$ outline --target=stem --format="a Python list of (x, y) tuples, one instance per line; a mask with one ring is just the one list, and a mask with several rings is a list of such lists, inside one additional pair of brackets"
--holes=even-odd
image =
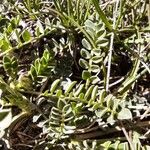
[(108, 67), (107, 72), (106, 85), (106, 92), (110, 91), (109, 90), (109, 82), (110, 74), (111, 66), (111, 62), (113, 47), (114, 35), (113, 31), (112, 33), (110, 41), (111, 39), (110, 44), (110, 45), (108, 57)]
[[(113, 48), (114, 36), (114, 32), (112, 32), (111, 35), (110, 44), (108, 58), (108, 67), (107, 72), (106, 87), (106, 92), (110, 91), (109, 90), (109, 80), (110, 76), (111, 64), (112, 54)], [(116, 20), (117, 16), (117, 11), (119, 3), (119, 0), (117, 0), (116, 3), (116, 5), (115, 10), (113, 15), (114, 17), (113, 18), (114, 20), (113, 25), (113, 29), (115, 29)]]

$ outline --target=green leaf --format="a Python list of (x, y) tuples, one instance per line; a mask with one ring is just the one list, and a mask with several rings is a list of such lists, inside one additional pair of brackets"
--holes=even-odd
[(16, 69), (18, 65), (17, 60), (13, 60), (15, 61), (12, 61), (12, 65), (13, 69)]
[(20, 34), (20, 32), (16, 29), (15, 29), (12, 35), (12, 38), (16, 40), (19, 44), (21, 43)]
[(34, 79), (37, 75), (36, 71), (35, 66), (31, 65), (30, 72), (32, 79)]
[(41, 64), (43, 67), (43, 68), (47, 66), (47, 61), (43, 56), (41, 59)]
[(3, 59), (3, 63), (6, 64), (10, 64), (11, 62), (10, 58), (8, 56), (4, 56)]
[(84, 38), (82, 41), (82, 43), (83, 47), (87, 49), (87, 50), (91, 50), (92, 48), (90, 43)]
[(56, 79), (52, 84), (50, 90), (51, 94), (52, 92), (53, 94), (56, 89), (59, 83), (60, 83), (60, 79)]
[(90, 35), (93, 40), (95, 39), (95, 31), (92, 29), (86, 29), (86, 32)]
[(92, 110), (98, 110), (96, 109), (101, 108), (101, 104), (99, 103), (95, 103), (92, 108)]
[(94, 29), (92, 28), (96, 25), (90, 20), (86, 20), (85, 22), (85, 26), (89, 28)]
[(91, 85), (86, 92), (84, 98), (87, 100), (91, 94), (93, 90), (94, 86), (95, 85)]
[(118, 147), (118, 150), (130, 150), (129, 145), (128, 147), (128, 142), (124, 142), (126, 143), (120, 143)]
[(37, 58), (34, 63), (37, 76), (38, 75), (39, 75), (41, 67), (40, 60), (41, 59)]
[(92, 62), (96, 64), (100, 63), (100, 61), (101, 63), (103, 59), (102, 56), (95, 56), (91, 58)]
[(11, 46), (9, 42), (8, 41), (3, 39), (3, 43), (1, 47), (2, 50), (4, 51), (8, 50)]
[(106, 148), (106, 150), (108, 150), (109, 146), (111, 145), (111, 141), (108, 141), (106, 142), (102, 144), (100, 144)]
[(113, 106), (112, 110), (114, 113), (117, 109), (119, 105), (120, 101), (120, 99), (113, 98)]
[(86, 80), (91, 77), (91, 73), (88, 71), (84, 70), (82, 73), (82, 79)]
[(66, 103), (66, 101), (61, 99), (59, 99), (57, 103), (57, 108), (58, 106), (59, 110), (61, 110), (65, 107)]
[(88, 104), (87, 107), (90, 107), (94, 105), (95, 101), (96, 100), (93, 100), (92, 98), (88, 100)]
[(81, 86), (80, 84), (78, 88), (77, 86), (77, 89), (74, 94), (75, 97), (77, 97), (82, 91), (84, 87), (84, 84), (81, 84)]
[(104, 101), (106, 102), (113, 98), (113, 95), (112, 94), (108, 94), (105, 98)]
[(97, 32), (97, 37), (104, 38), (106, 35), (106, 30), (104, 29), (102, 29)]
[(43, 57), (46, 59), (47, 63), (50, 57), (50, 54), (48, 50), (46, 50), (48, 49), (44, 50)]
[(96, 85), (93, 89), (91, 96), (91, 99), (94, 100), (96, 99), (96, 96), (98, 92), (98, 86)]
[(107, 102), (107, 108), (113, 108), (114, 103), (113, 99), (114, 100), (112, 96), (111, 98), (107, 99), (106, 104)]
[(67, 95), (73, 88), (77, 82), (75, 81), (72, 82), (68, 85), (66, 90), (65, 91), (65, 95)]
[(93, 51), (93, 55), (94, 54), (98, 56), (101, 55), (102, 50), (100, 48), (98, 49), (93, 49), (92, 53)]
[(79, 64), (82, 68), (87, 69), (88, 69), (89, 65), (87, 61), (83, 59), (80, 59), (79, 62)]
[(99, 97), (98, 102), (100, 102), (102, 104), (104, 100), (105, 95), (106, 97), (106, 92), (103, 88), (99, 93)]
[(13, 32), (13, 29), (12, 24), (9, 24), (7, 28), (7, 32), (9, 33)]
[(106, 47), (108, 44), (108, 40), (104, 38), (100, 38), (102, 37), (98, 38), (98, 41), (97, 39), (96, 44), (100, 47)]
[(23, 40), (26, 42), (30, 40), (31, 40), (31, 35), (29, 31), (28, 30), (24, 30), (22, 34)]
[(99, 72), (100, 71), (100, 67), (97, 65), (91, 65), (90, 67), (90, 71), (91, 71), (95, 73)]
[[(105, 30), (104, 24), (100, 21), (101, 22), (95, 25), (95, 29), (98, 34), (99, 30), (101, 32), (102, 30), (106, 31)], [(99, 34), (99, 36), (100, 36), (100, 35)]]
[(36, 67), (37, 75), (40, 75), (41, 73), (41, 69), (43, 69), (43, 67), (41, 63), (39, 63), (37, 69)]
[(78, 96), (81, 101), (84, 101), (84, 93), (80, 93), (79, 96)]
[(39, 37), (41, 33), (40, 34), (40, 30), (38, 26), (37, 26), (35, 30), (35, 34), (38, 38)]
[[(119, 150), (118, 147), (120, 143), (120, 141), (116, 141), (116, 142), (112, 144), (109, 146), (109, 150)], [(126, 148), (126, 150), (127, 150), (127, 149)]]
[[(44, 28), (39, 19), (37, 22), (37, 26), (40, 33), (43, 34), (44, 34)], [(38, 32), (38, 34), (39, 34), (39, 33)]]
[(57, 120), (61, 119), (61, 113), (56, 111), (56, 110), (52, 108), (51, 115), (51, 119)]
[(100, 80), (98, 76), (96, 75), (94, 76), (92, 76), (91, 75), (90, 80), (92, 83), (93, 84), (97, 84)]
[(106, 108), (102, 110), (96, 110), (95, 112), (96, 116), (100, 118), (104, 116), (108, 111), (108, 108)]
[(57, 89), (56, 96), (59, 97), (62, 95), (62, 90), (60, 88), (58, 91)]
[(89, 50), (81, 49), (80, 53), (82, 57), (86, 59), (90, 59), (91, 55), (88, 51)]
[(127, 108), (122, 108), (122, 109), (118, 114), (118, 119), (122, 120), (125, 119), (132, 119), (132, 115), (131, 111)]

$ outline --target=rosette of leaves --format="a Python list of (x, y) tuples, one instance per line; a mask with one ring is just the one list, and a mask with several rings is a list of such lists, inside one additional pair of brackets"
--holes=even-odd
[[(80, 66), (84, 69), (82, 73), (82, 77), (84, 80), (88, 80), (87, 79), (94, 84), (98, 83), (100, 80), (98, 76), (101, 71), (101, 69), (105, 55), (105, 53), (104, 49), (106, 49), (108, 44), (108, 41), (106, 37), (106, 31), (104, 23), (100, 20), (100, 21), (92, 19), (89, 19), (85, 21), (85, 27), (84, 27), (91, 40), (84, 38), (82, 41), (83, 48), (81, 49), (80, 53), (82, 57), (79, 61)], [(91, 43), (90, 41), (91, 41), (93, 42)]]
[(53, 68), (54, 70), (55, 61), (54, 61), (52, 52), (51, 52), (47, 49), (45, 50), (44, 51), (43, 56), (41, 58), (37, 58), (34, 62), (34, 64), (32, 64), (30, 70), (30, 74), (33, 80), (34, 78), (34, 81), (37, 77), (44, 76), (50, 76), (52, 72)]

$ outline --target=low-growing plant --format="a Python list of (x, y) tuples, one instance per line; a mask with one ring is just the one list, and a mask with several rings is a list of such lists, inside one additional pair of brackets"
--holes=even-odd
[[(133, 1), (117, 0), (113, 1), (97, 0), (56, 0), (52, 1), (36, 0), (37, 1), (27, 0), (23, 1), (4, 0), (0, 5), (0, 91), (0, 130), (2, 142), (7, 141), (7, 145), (1, 144), (13, 149), (24, 149), (22, 147), (34, 149), (71, 149), (75, 150), (90, 149), (102, 149), (126, 150), (130, 149), (135, 150), (149, 150), (149, 100), (150, 96), (149, 79), (150, 71), (149, 28), (150, 24), (149, 1), (131, 0)], [(30, 132), (35, 129), (40, 131), (32, 133)], [(29, 140), (25, 140), (24, 136), (29, 138)], [(16, 144), (16, 139), (19, 144)]]

